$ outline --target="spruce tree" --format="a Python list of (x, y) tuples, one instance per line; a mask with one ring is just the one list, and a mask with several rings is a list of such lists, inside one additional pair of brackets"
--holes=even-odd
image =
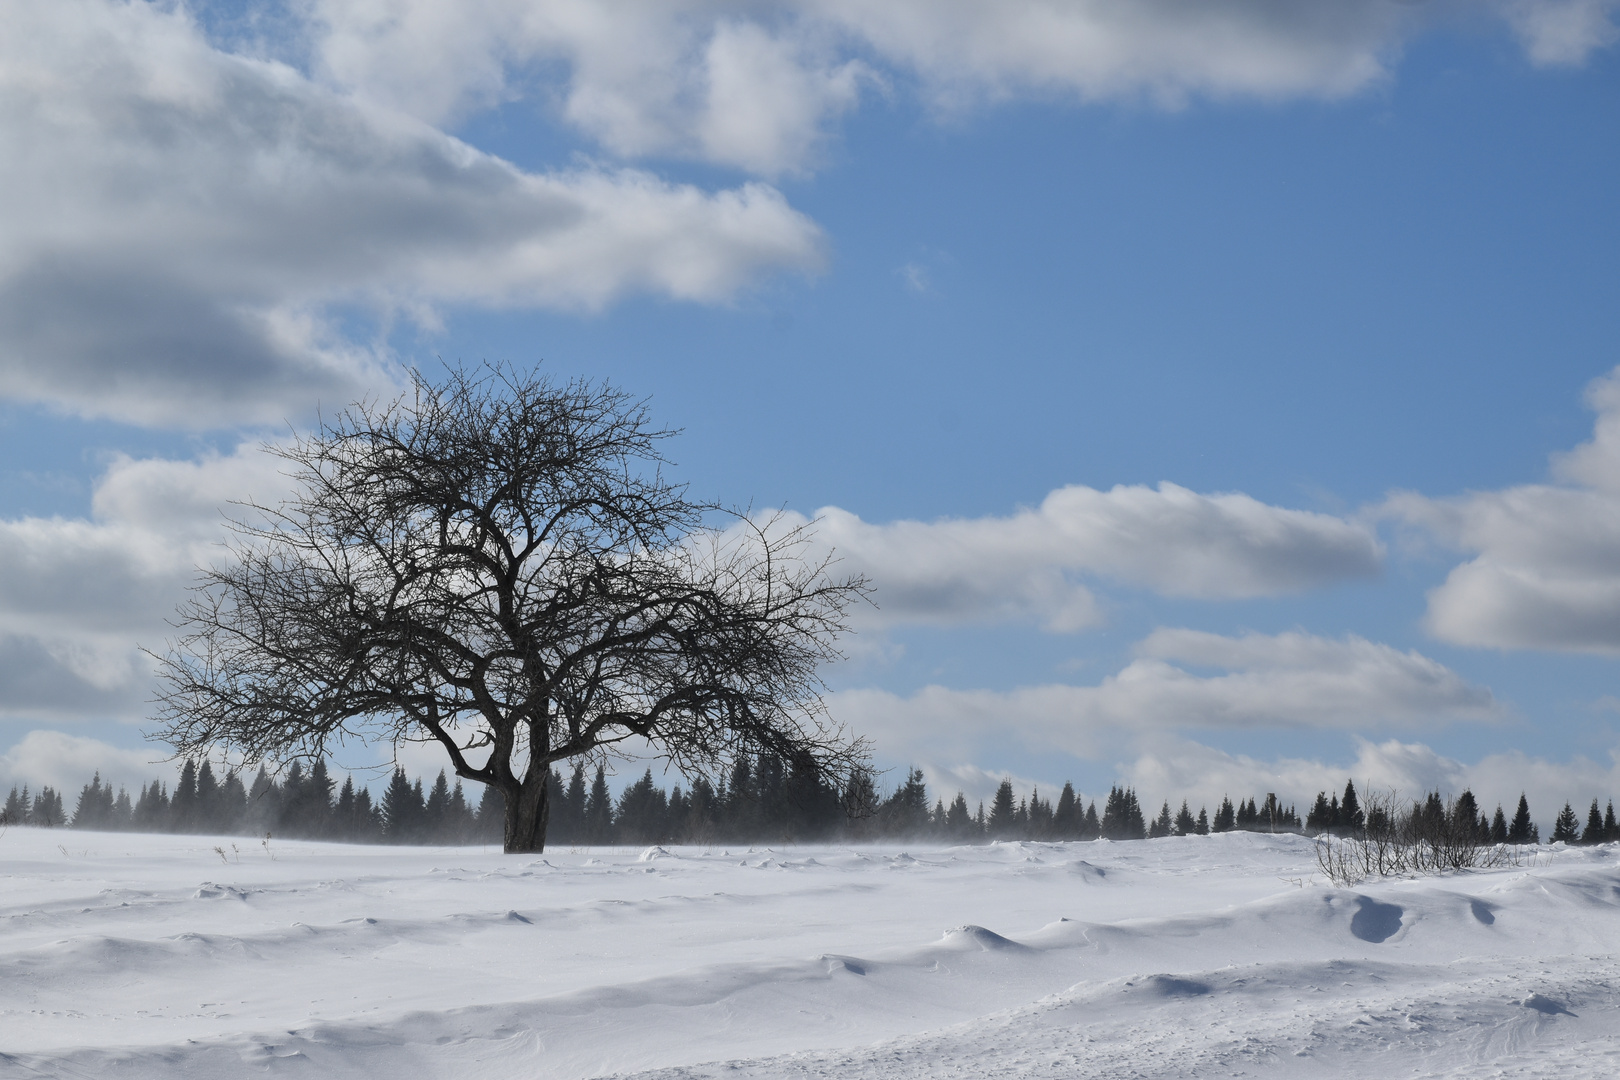
[[(784, 799), (784, 772), (781, 759), (773, 754), (761, 754), (755, 758), (752, 796), (755, 802), (754, 821), (760, 836), (780, 839), (791, 815)], [(909, 817), (908, 828), (919, 836), (926, 831), (926, 794), (922, 789), (921, 770), (911, 769), (905, 786), (908, 792), (903, 800)], [(916, 789), (914, 794), (910, 789), (914, 782)], [(658, 788), (659, 798), (663, 797), (662, 789)]]
[(149, 786), (141, 789), (134, 806), (132, 827), (140, 831), (149, 832), (157, 831), (163, 828), (169, 817), (167, 793), (159, 781), (153, 780)]
[(1339, 816), (1342, 827), (1354, 833), (1363, 832), (1366, 824), (1364, 815), (1352, 780), (1347, 780), (1345, 791), (1339, 805)]
[(700, 775), (694, 778), (688, 796), (684, 832), (680, 838), (688, 842), (704, 843), (714, 839), (717, 829), (718, 794), (708, 778)]
[(424, 840), (431, 843), (441, 843), (445, 842), (449, 826), (448, 818), (450, 795), (446, 771), (441, 768), (425, 800), (422, 832)]
[(292, 836), (305, 836), (306, 802), (306, 778), (303, 763), (295, 759), (288, 767), (279, 785), (280, 797), (278, 801), (279, 814), (276, 832)]
[(224, 831), (219, 820), (219, 786), (209, 760), (204, 757), (198, 770), (196, 780), (197, 790), (196, 813), (197, 827), (200, 832), (218, 833)]
[(1052, 826), (1054, 838), (1060, 840), (1075, 840), (1080, 838), (1082, 826), (1082, 815), (1072, 783), (1066, 782), (1054, 809)]
[(667, 835), (673, 840), (679, 841), (687, 835), (690, 807), (690, 798), (677, 784), (670, 793), (666, 829)]
[[(908, 770), (907, 778), (879, 808), (877, 824), (878, 829), (883, 835), (912, 837), (925, 835), (928, 825), (927, 795), (923, 771), (914, 767)], [(781, 817), (786, 815), (761, 814), (760, 819), (767, 822), (773, 816)]]
[(281, 791), (266, 770), (265, 766), (261, 764), (248, 790), (244, 823), (251, 834), (258, 835), (278, 831), (280, 824)]
[(362, 831), (363, 842), (375, 843), (380, 842), (384, 839), (384, 821), (381, 806), (376, 804), (367, 788), (361, 786), (356, 793), (356, 823)]
[(1101, 825), (1094, 799), (1088, 805), (1082, 831), (1082, 839), (1095, 840), (1101, 836)]
[(1168, 800), (1165, 800), (1159, 814), (1152, 823), (1149, 829), (1149, 836), (1153, 838), (1167, 837), (1171, 834), (1172, 826), (1172, 818)]
[(1526, 844), (1535, 842), (1536, 838), (1534, 834), (1535, 827), (1531, 820), (1526, 796), (1522, 792), (1517, 810), (1508, 831), (1508, 842), (1515, 844)]
[(1281, 828), (1286, 828), (1290, 823), (1291, 813), (1283, 809), (1274, 793), (1269, 792), (1257, 818), (1256, 825), (1261, 830), (1274, 832)]
[(1105, 802), (1101, 824), (1101, 835), (1110, 841), (1124, 839), (1125, 829), (1124, 793), (1118, 786), (1112, 786)]
[(1607, 804), (1604, 821), (1605, 841), (1611, 841), (1620, 840), (1620, 827), (1616, 823), (1612, 801), (1611, 799)]
[(459, 777), (451, 792), (447, 816), (448, 842), (460, 844), (467, 843), (472, 838), (473, 828), (472, 815)]
[(1229, 796), (1223, 796), (1223, 800), (1212, 822), (1212, 832), (1221, 833), (1231, 831), (1235, 828), (1236, 822), (1235, 810)]
[(385, 838), (392, 843), (413, 843), (419, 838), (419, 826), (424, 810), (422, 803), (419, 783), (414, 789), (402, 768), (396, 766), (382, 798), (381, 809)]
[(1016, 810), (1014, 802), (1014, 792), (1010, 778), (1004, 778), (998, 787), (992, 802), (988, 823), (989, 836), (993, 840), (1004, 840), (1013, 837), (1016, 826)]
[(132, 801), (125, 788), (121, 786), (113, 805), (112, 819), (109, 824), (111, 828), (119, 830), (130, 830), (133, 826), (133, 806)]
[(503, 841), (505, 805), (500, 792), (491, 785), (484, 785), (479, 805), (476, 812), (475, 819), (477, 834), (484, 843), (499, 843)]
[(61, 795), (48, 785), (41, 788), (34, 798), (28, 816), (30, 824), (45, 827), (59, 827), (66, 824), (66, 816)]
[(1133, 789), (1128, 788), (1126, 792), (1127, 818), (1130, 839), (1140, 839), (1146, 837), (1146, 822), (1137, 796)]
[[(755, 796), (752, 763), (747, 755), (741, 755), (733, 763), (727, 783), (724, 812), (728, 831), (736, 837), (753, 839), (756, 835), (756, 813), (758, 806)], [(880, 803), (873, 788), (871, 808), (874, 812)], [(595, 829), (600, 826), (596, 818), (591, 818), (594, 824), (590, 827)], [(596, 792), (593, 785), (592, 796)]]
[(1509, 831), (1502, 805), (1498, 804), (1491, 824), (1490, 839), (1491, 843), (1507, 843), (1509, 838)]
[(1175, 835), (1184, 836), (1195, 834), (1197, 827), (1185, 798), (1175, 819), (1174, 826)]
[(1197, 819), (1196, 828), (1197, 835), (1208, 835), (1210, 831), (1210, 825), (1205, 806), (1201, 806)]
[(649, 767), (641, 779), (630, 785), (621, 793), (615, 818), (619, 842), (638, 843), (657, 843), (667, 839), (664, 828), (664, 818), (667, 811), (667, 798), (662, 790), (655, 785)]
[(1237, 808), (1235, 823), (1237, 829), (1247, 831), (1253, 829), (1258, 817), (1258, 812), (1251, 797), (1247, 802), (1240, 800)]
[(552, 827), (558, 830), (558, 839), (569, 842), (579, 842), (583, 837), (587, 791), (584, 762), (576, 762), (562, 800), (554, 814)]
[(306, 781), (301, 814), (305, 835), (318, 838), (330, 835), (332, 816), (332, 800), (334, 784), (324, 758), (316, 758)]
[(1040, 799), (1037, 788), (1032, 792), (1029, 807), (1028, 837), (1037, 840), (1051, 839), (1053, 835), (1053, 822), (1055, 815), (1051, 802)]
[(101, 829), (105, 827), (110, 816), (111, 791), (107, 792), (107, 805), (103, 806), (103, 787), (97, 770), (91, 783), (84, 786), (78, 799), (71, 823), (72, 827), (83, 829)]
[(1453, 828), (1463, 835), (1471, 832), (1477, 834), (1479, 830), (1480, 811), (1476, 800), (1470, 789), (1465, 789), (1453, 802), (1451, 808)]
[(1319, 791), (1315, 801), (1306, 818), (1306, 829), (1314, 833), (1322, 833), (1331, 829), (1333, 822), (1326, 791)]
[(1604, 842), (1606, 834), (1602, 813), (1599, 807), (1598, 799), (1594, 798), (1591, 804), (1585, 830), (1580, 839), (1580, 843), (1590, 845), (1598, 844)]
[(240, 833), (245, 817), (247, 799), (247, 792), (240, 777), (234, 770), (229, 770), (220, 784), (217, 799), (217, 811), (221, 829), (230, 833)]
[(356, 820), (356, 795), (351, 775), (346, 775), (345, 780), (339, 792), (334, 809), (334, 824), (333, 835), (338, 839), (352, 842), (358, 839), (359, 831)]
[[(605, 766), (598, 765), (587, 799), (585, 808), (584, 841), (594, 844), (608, 844), (613, 842), (612, 801), (605, 778)], [(746, 777), (747, 771), (746, 764), (743, 768)]]
[(1574, 842), (1579, 836), (1579, 826), (1577, 816), (1567, 801), (1555, 820), (1551, 843), (1563, 842), (1567, 843)]
[(195, 832), (198, 826), (198, 810), (196, 781), (197, 773), (195, 762), (188, 758), (184, 764), (179, 782), (170, 801), (171, 830), (177, 832)]

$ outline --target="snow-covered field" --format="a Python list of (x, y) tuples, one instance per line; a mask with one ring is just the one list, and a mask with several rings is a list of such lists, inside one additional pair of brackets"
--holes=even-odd
[(394, 848), (16, 829), (0, 834), (0, 1077), (538, 1077), (644, 1074), (662, 1077), (812, 1077), (1620, 1076), (1620, 860), (1614, 847), (1545, 850), (1521, 868), (1335, 889), (1322, 882), (1306, 839), (1243, 834), (1122, 843), (1004, 844), (978, 848), (565, 850), (524, 858), (475, 849)]

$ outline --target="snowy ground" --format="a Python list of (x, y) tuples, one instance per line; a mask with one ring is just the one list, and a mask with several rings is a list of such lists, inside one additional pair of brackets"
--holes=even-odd
[(572, 850), (516, 859), (477, 849), (413, 849), (12, 829), (0, 836), (0, 1077), (524, 1077), (921, 1077), (1620, 1076), (1620, 854), (1615, 847), (1546, 851), (1522, 868), (1336, 889), (1324, 885), (1305, 839), (1241, 834), (1126, 843), (1008, 844), (974, 848)]

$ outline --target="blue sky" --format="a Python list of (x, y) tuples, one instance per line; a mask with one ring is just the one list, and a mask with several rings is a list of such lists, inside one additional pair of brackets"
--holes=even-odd
[(881, 765), (923, 764), (935, 785), (980, 794), (1003, 773), (1024, 783), (1137, 784), (1148, 798), (1274, 790), (1298, 799), (1348, 776), (1404, 788), (1473, 784), (1485, 800), (1608, 796), (1620, 787), (1614, 659), (1620, 640), (1620, 441), (1620, 393), (1605, 381), (1620, 362), (1620, 68), (1615, 5), (1604, 0), (1306, 4), (1079, 1), (865, 7), (839, 3), (600, 5), (327, 0), (280, 9), (12, 0), (15, 33), (0, 48), (0, 141), (23, 166), (0, 180), (1, 543), (9, 552), (0, 591), (0, 777), (76, 783), (90, 766), (137, 781), (160, 754), (139, 736), (150, 679), (134, 644), (156, 645), (193, 562), (208, 553), (221, 500), (275, 487), (252, 447), (355, 395), (395, 385), (401, 365), (493, 359), (616, 381), (685, 432), (671, 449), (684, 479), (712, 498), (825, 516), (821, 535), (874, 581), (879, 604), (830, 678), (834, 714), (873, 736)]

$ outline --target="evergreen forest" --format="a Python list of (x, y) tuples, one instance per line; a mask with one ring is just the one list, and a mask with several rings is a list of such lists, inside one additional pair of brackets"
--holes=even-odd
[[(738, 842), (811, 842), (913, 839), (972, 844), (1000, 840), (1120, 840), (1242, 831), (1360, 834), (1377, 825), (1363, 809), (1352, 782), (1341, 794), (1321, 792), (1304, 820), (1270, 793), (1261, 800), (1223, 798), (1214, 813), (1165, 800), (1153, 816), (1146, 815), (1133, 789), (1115, 785), (1101, 802), (1084, 800), (1067, 782), (1053, 800), (1036, 789), (1023, 797), (1004, 779), (990, 802), (971, 806), (959, 791), (949, 803), (931, 796), (918, 768), (885, 795), (872, 774), (859, 774), (846, 789), (837, 791), (763, 756), (738, 760), (726, 775), (664, 790), (649, 770), (614, 796), (603, 767), (551, 773), (549, 842), (550, 846)], [(291, 763), (274, 775), (261, 765), (251, 777), (188, 759), (172, 789), (156, 779), (133, 795), (94, 776), (69, 803), (53, 788), (12, 787), (0, 812), (0, 824), (124, 831), (263, 836), (369, 843), (482, 844), (501, 842), (504, 809), (494, 788), (481, 788), (476, 803), (442, 771), (428, 784), (395, 767), (379, 798), (347, 774), (340, 785), (324, 760)], [(1483, 843), (1538, 843), (1541, 838), (1522, 794), (1510, 819), (1499, 805), (1492, 816), (1482, 810), (1470, 791), (1444, 803), (1435, 791), (1412, 805), (1411, 815), (1469, 821)], [(1611, 801), (1604, 811), (1594, 798), (1584, 825), (1566, 802), (1550, 839), (1577, 844), (1620, 839)]]

